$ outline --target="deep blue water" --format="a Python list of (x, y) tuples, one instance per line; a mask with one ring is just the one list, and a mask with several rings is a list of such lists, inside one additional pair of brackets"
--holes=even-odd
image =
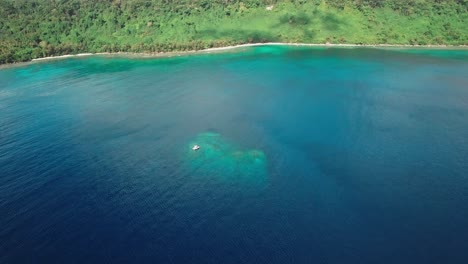
[[(350, 49), (257, 47), (242, 52), (153, 59), (90, 57), (44, 62), (0, 70), (0, 263), (468, 263), (468, 51)], [(200, 141), (201, 149), (196, 153), (189, 148)]]

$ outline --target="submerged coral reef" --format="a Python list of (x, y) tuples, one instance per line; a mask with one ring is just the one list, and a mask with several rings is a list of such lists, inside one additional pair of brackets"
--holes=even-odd
[[(193, 168), (197, 175), (214, 176), (220, 179), (232, 182), (259, 183), (265, 183), (267, 174), (267, 162), (265, 154), (261, 150), (253, 149), (244, 150), (240, 149), (217, 133), (211, 132), (205, 132), (197, 135), (194, 139), (190, 141), (187, 148), (188, 162)], [(192, 149), (196, 144), (201, 148), (197, 150)]]

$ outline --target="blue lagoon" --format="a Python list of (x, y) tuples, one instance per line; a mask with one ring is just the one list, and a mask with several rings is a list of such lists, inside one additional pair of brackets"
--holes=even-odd
[(461, 263), (467, 259), (468, 215), (468, 50), (395, 49), (258, 46), (231, 52), (163, 58), (87, 57), (28, 64), (0, 70), (0, 253), (0, 263)]

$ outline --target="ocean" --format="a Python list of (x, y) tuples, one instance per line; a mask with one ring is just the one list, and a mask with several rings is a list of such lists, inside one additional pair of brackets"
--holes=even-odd
[(153, 58), (133, 58), (118, 56), (90, 56), (40, 62), (0, 70), (0, 263), (466, 263), (468, 254), (468, 50), (394, 49), (262, 46), (220, 53)]

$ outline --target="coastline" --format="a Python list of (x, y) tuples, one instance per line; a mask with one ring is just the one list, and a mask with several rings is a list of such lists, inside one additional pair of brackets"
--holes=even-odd
[(139, 53), (129, 52), (112, 52), (90, 53), (82, 53), (73, 55), (66, 55), (43, 57), (45, 58), (32, 59), (31, 62), (38, 61), (56, 59), (62, 59), (72, 57), (76, 57), (98, 55), (124, 55), (144, 57), (167, 57), (198, 53), (206, 53), (227, 51), (241, 48), (263, 46), (288, 46), (311, 47), (343, 47), (352, 48), (357, 47), (380, 48), (414, 48), (437, 49), (468, 49), (468, 46), (460, 45), (462, 46), (438, 45), (420, 45), (398, 44), (327, 44), (305, 43), (294, 43), (272, 42), (266, 42), (264, 43), (251, 43), (228, 46), (186, 51), (163, 52), (149, 53), (143, 52)]
[(77, 57), (96, 56), (112, 56), (119, 55), (135, 57), (141, 57), (148, 58), (180, 56), (194, 54), (199, 54), (217, 52), (231, 51), (236, 49), (260, 46), (287, 46), (310, 47), (350, 48), (356, 48), (360, 47), (371, 48), (398, 48), (421, 49), (453, 49), (468, 50), (468, 45), (460, 45), (456, 46), (448, 45), (421, 45), (399, 44), (334, 44), (328, 43), (324, 44), (312, 43), (294, 43), (272, 42), (267, 42), (263, 43), (251, 43), (211, 48), (196, 50), (184, 51), (164, 52), (148, 53), (144, 52), (140, 53), (128, 52), (111, 52), (89, 53), (70, 54), (55, 56), (50, 56), (41, 58), (33, 59), (27, 62), (22, 62), (0, 65), (0, 69), (10, 67), (26, 65), (37, 62), (53, 60), (57, 60)]

